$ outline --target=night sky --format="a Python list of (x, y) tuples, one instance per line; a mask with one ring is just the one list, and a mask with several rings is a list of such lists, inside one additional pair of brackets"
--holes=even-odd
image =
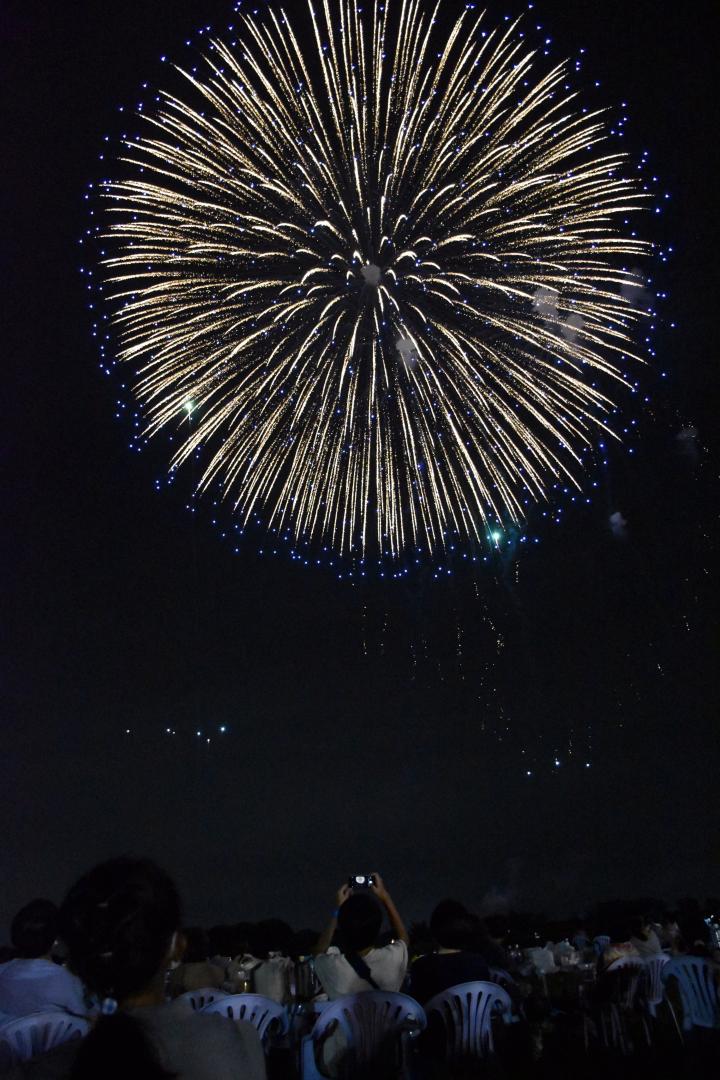
[[(163, 79), (160, 54), (185, 60), (183, 41), (205, 23), (219, 30), (232, 20), (232, 5), (219, 0), (44, 3), (14, 0), (3, 19), (7, 115), (4, 162), (10, 197), (5, 225), (2, 571), (3, 575), (2, 927), (32, 895), (60, 896), (78, 873), (102, 858), (128, 851), (154, 856), (177, 877), (190, 921), (217, 922), (279, 915), (297, 926), (322, 924), (338, 883), (350, 873), (379, 868), (407, 917), (425, 917), (436, 900), (451, 893), (474, 905), (497, 894), (515, 906), (563, 914), (615, 896), (720, 894), (716, 646), (712, 605), (717, 560), (716, 505), (718, 388), (716, 179), (719, 165), (711, 80), (711, 36), (699, 5), (555, 0), (539, 3), (527, 21), (547, 28), (556, 60), (586, 47), (582, 86), (601, 80), (592, 103), (630, 105), (626, 148), (637, 159), (645, 149), (670, 200), (663, 221), (646, 225), (676, 250), (661, 282), (671, 296), (657, 334), (658, 366), (640, 374), (649, 407), (624, 402), (639, 435), (609, 459), (590, 506), (568, 505), (558, 526), (533, 513), (529, 531), (540, 540), (516, 562), (506, 553), (439, 583), (429, 574), (353, 587), (328, 571), (257, 553), (252, 541), (237, 556), (211, 526), (208, 512), (187, 513), (188, 486), (155, 491), (165, 460), (161, 446), (131, 454), (129, 424), (115, 418), (118, 380), (101, 375), (80, 267), (89, 260), (77, 242), (87, 224), (86, 184), (96, 178), (103, 134), (118, 132), (117, 106), (136, 102), (139, 83)], [(625, 539), (613, 537), (607, 519), (618, 510), (628, 522)], [(686, 454), (676, 435), (693, 424), (699, 436)], [(491, 8), (493, 18), (521, 11), (512, 4)]]

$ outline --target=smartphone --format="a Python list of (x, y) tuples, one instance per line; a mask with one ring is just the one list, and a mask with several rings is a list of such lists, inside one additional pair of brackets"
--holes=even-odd
[(375, 882), (374, 876), (371, 874), (366, 875), (353, 875), (348, 880), (348, 884), (351, 889), (369, 889)]

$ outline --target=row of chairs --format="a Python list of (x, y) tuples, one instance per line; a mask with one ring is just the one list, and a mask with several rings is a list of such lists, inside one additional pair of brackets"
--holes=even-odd
[[(311, 1034), (304, 1038), (301, 1049), (302, 1077), (314, 1080), (321, 1075), (317, 1067), (318, 1051), (327, 1034), (339, 1025), (353, 1062), (362, 1067), (377, 1051), (382, 1039), (396, 1038), (399, 1063), (407, 1063), (407, 1042), (426, 1028), (427, 1016), (437, 1012), (445, 1029), (447, 1057), (451, 1059), (483, 1058), (493, 1051), (493, 1018), (497, 1016), (509, 1023), (513, 1006), (504, 986), (512, 985), (513, 980), (505, 971), (493, 970), (493, 983), (466, 983), (435, 996), (423, 1009), (411, 998), (401, 994), (362, 993), (324, 1004)], [(600, 1033), (604, 1046), (628, 1053), (633, 1047), (628, 1035), (627, 1016), (633, 1012), (640, 1018), (648, 1045), (652, 1039), (644, 1012), (655, 1018), (658, 1006), (665, 1000), (680, 1037), (694, 1027), (720, 1029), (720, 994), (712, 965), (698, 957), (672, 958), (664, 954), (641, 961), (628, 958), (615, 961), (606, 974), (616, 984), (611, 999), (599, 1008)], [(271, 1002), (253, 995), (223, 997), (213, 990), (187, 995), (193, 1007), (251, 1021), (264, 1034), (268, 1032)], [(666, 992), (669, 979), (676, 979), (682, 1007), (682, 1025)], [(273, 1005), (277, 1034), (282, 1035), (288, 1031), (287, 1014), (279, 1005)]]
[[(497, 1015), (508, 1021), (511, 1011), (511, 1000), (507, 992), (495, 983), (473, 982), (456, 986), (432, 999), (424, 1009), (412, 998), (400, 993), (372, 991), (351, 995), (322, 1004), (310, 1034), (303, 1037), (300, 1049), (301, 1076), (306, 1080), (320, 1080), (323, 1075), (318, 1066), (322, 1046), (328, 1036), (341, 1031), (348, 1059), (345, 1064), (353, 1070), (367, 1069), (381, 1052), (390, 1046), (398, 1061), (398, 1076), (403, 1075), (408, 1061), (407, 1053), (410, 1042), (426, 1028), (428, 1014), (437, 1013), (445, 1027), (449, 1057), (484, 1057), (493, 1050), (492, 1020)], [(87, 1020), (53, 1011), (33, 1014), (11, 1021), (0, 1028), (0, 1069), (16, 1062), (38, 1056), (71, 1039), (84, 1037), (90, 1026)], [(193, 1009), (206, 1013), (218, 1013), (232, 1019), (248, 1021), (255, 1026), (264, 1044), (288, 1034), (291, 1019), (286, 1008), (261, 995), (251, 994), (229, 995), (210, 989), (184, 994)]]
[[(203, 1011), (208, 1006), (216, 1002), (231, 996), (250, 998), (257, 995), (248, 994), (240, 995), (232, 995), (225, 991), (210, 987), (188, 991), (178, 996), (175, 1001), (188, 1003), (194, 1011)], [(507, 990), (512, 988), (515, 984), (513, 976), (503, 968), (489, 967), (489, 980)]]
[(680, 1027), (672, 1001), (666, 994), (668, 983), (672, 977), (676, 980), (682, 1007), (682, 1029), (688, 1032), (692, 1027), (715, 1028), (720, 1025), (720, 989), (714, 967), (701, 957), (684, 957), (672, 958), (664, 953), (642, 960), (627, 957), (616, 960), (608, 968), (606, 975), (626, 973), (624, 994), (627, 1004), (641, 1002), (652, 1017), (656, 1016), (657, 1007), (665, 1000), (672, 1014), (679, 1032)]
[[(693, 1028), (720, 1029), (720, 989), (715, 968), (705, 960), (697, 957), (672, 958), (665, 953), (642, 960), (635, 958), (620, 958), (611, 964), (602, 978), (605, 992), (600, 998), (596, 1014), (603, 1044), (626, 1054), (632, 1050), (634, 1044), (629, 1034), (633, 1018), (641, 1025), (647, 1046), (652, 1042), (651, 1029), (647, 1019), (656, 1017), (659, 1006), (664, 1002), (673, 1021), (680, 1040)], [(671, 978), (675, 981), (682, 1010), (682, 1026), (679, 1022), (672, 995), (667, 993)], [(587, 1048), (590, 1017), (585, 1015), (585, 1043)]]
[[(339, 1028), (353, 1066), (366, 1067), (383, 1043), (392, 1042), (400, 1062), (406, 1062), (409, 1043), (426, 1027), (428, 1015), (436, 1014), (444, 1026), (448, 1059), (484, 1058), (493, 1051), (493, 1020), (496, 1016), (509, 1023), (512, 1012), (511, 998), (501, 983), (513, 982), (507, 973), (495, 971), (493, 982), (472, 982), (453, 987), (432, 999), (424, 1008), (405, 994), (374, 991), (349, 996), (316, 1006), (317, 1016), (310, 1034), (304, 1036), (299, 1050), (303, 1080), (315, 1080), (323, 1074), (317, 1068), (321, 1047), (328, 1035)], [(643, 962), (627, 958), (616, 961), (608, 970), (607, 976), (616, 980), (616, 991), (600, 1014), (603, 1042), (627, 1050), (624, 1016), (643, 1005), (653, 1017), (660, 1002), (666, 999), (680, 1035), (681, 1026), (665, 992), (670, 977), (676, 978), (682, 1007), (682, 1029), (720, 1027), (720, 995), (712, 966), (698, 957), (671, 958), (662, 955)], [(0, 1027), (0, 1066), (41, 1055), (66, 1040), (85, 1036), (90, 1022), (55, 1011), (18, 1018)], [(257, 994), (229, 995), (212, 988), (183, 994), (193, 1010), (224, 1015), (253, 1023), (266, 1047), (270, 1039), (288, 1035), (291, 1021), (286, 1007)]]
[[(393, 1054), (395, 1075), (402, 1076), (408, 1072), (410, 1043), (427, 1027), (427, 1017), (435, 1012), (443, 1024), (446, 1038), (446, 1056), (450, 1059), (484, 1058), (493, 1051), (493, 1020), (497, 1017), (509, 1022), (513, 1004), (507, 992), (495, 982), (472, 982), (455, 986), (431, 999), (424, 1008), (406, 994), (381, 991), (370, 991), (345, 996), (332, 1002), (321, 1002), (311, 1033), (303, 1037), (300, 1048), (300, 1069), (303, 1080), (320, 1080), (324, 1075), (319, 1066), (325, 1041), (340, 1032), (345, 1055), (342, 1067), (350, 1073), (367, 1071), (381, 1054)], [(215, 991), (197, 991), (186, 995), (191, 1005), (205, 1013), (219, 1013), (233, 1019), (244, 1019), (254, 1024), (263, 1038), (286, 1035), (289, 1029), (288, 1013), (282, 1006), (255, 994), (225, 995)]]

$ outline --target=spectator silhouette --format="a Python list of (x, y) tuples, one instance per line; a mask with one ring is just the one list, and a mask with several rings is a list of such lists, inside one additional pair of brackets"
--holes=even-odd
[(430, 998), (450, 987), (465, 982), (489, 979), (488, 965), (485, 958), (477, 949), (479, 920), (474, 916), (458, 901), (447, 899), (437, 905), (430, 918), (430, 930), (435, 947), (433, 952), (417, 959), (411, 967), (411, 993), (421, 1004), (425, 1004)]
[(85, 1015), (87, 1011), (82, 983), (65, 968), (53, 962), (51, 952), (58, 933), (58, 910), (55, 904), (46, 899), (36, 899), (21, 909), (12, 920), (11, 939), (16, 954), (14, 958), (0, 965), (0, 1013), (13, 1017), (48, 1009), (60, 1009), (76, 1015)]
[[(346, 883), (336, 893), (336, 909), (314, 948), (316, 973), (328, 997), (332, 999), (348, 994), (374, 989), (398, 991), (403, 983), (408, 965), (408, 936), (403, 922), (379, 874), (373, 874), (374, 883), (369, 890), (352, 891)], [(382, 924), (384, 907), (396, 939), (389, 944), (377, 949), (376, 943)], [(337, 930), (339, 946), (331, 944)]]
[(72, 1057), (67, 1071), (56, 1074), (79, 1080), (176, 1077), (180, 1080), (236, 1080), (237, 1076), (258, 1080), (265, 1077), (264, 1055), (256, 1030), (249, 1024), (237, 1023), (220, 1016), (196, 1014), (184, 1003), (165, 1004), (164, 985), (166, 969), (181, 947), (177, 933), (180, 921), (180, 901), (172, 880), (151, 861), (120, 858), (101, 864), (80, 879), (70, 891), (61, 908), (61, 930), (69, 951), (70, 965), (100, 1002), (101, 1016), (93, 1031), (77, 1046), (71, 1043), (59, 1048)]

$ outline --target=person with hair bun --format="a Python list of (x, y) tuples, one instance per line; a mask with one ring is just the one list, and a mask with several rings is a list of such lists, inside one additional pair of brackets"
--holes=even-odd
[(222, 1016), (194, 1013), (186, 1003), (166, 1003), (164, 989), (166, 971), (179, 949), (180, 904), (175, 885), (165, 872), (150, 861), (124, 857), (105, 862), (87, 873), (71, 888), (60, 909), (60, 932), (69, 952), (69, 965), (96, 1000), (100, 1016), (84, 1040), (64, 1044), (44, 1060), (41, 1075), (74, 1080), (111, 1080), (176, 1078), (180, 1080), (265, 1080), (265, 1058), (257, 1031), (247, 1022), (235, 1022)]

